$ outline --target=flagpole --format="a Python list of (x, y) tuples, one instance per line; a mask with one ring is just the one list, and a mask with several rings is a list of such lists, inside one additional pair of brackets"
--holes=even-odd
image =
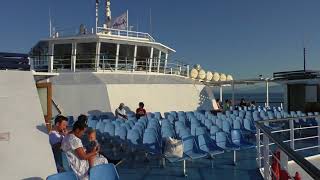
[(127, 35), (128, 37), (129, 26), (128, 19), (129, 21), (128, 14), (128, 8), (127, 10)]
[(98, 12), (99, 0), (96, 0), (96, 17), (95, 30), (96, 35), (98, 32)]

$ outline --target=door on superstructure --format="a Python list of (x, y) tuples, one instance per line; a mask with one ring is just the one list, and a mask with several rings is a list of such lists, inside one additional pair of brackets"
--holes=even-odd
[(39, 98), (44, 116), (46, 126), (49, 132), (51, 130), (52, 124), (51, 126), (52, 112), (52, 100), (51, 102), (52, 96), (52, 87), (51, 83), (43, 82), (45, 83), (37, 83), (36, 85), (38, 93)]

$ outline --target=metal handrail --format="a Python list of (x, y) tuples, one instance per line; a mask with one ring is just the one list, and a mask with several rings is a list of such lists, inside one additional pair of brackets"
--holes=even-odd
[[(270, 139), (289, 157), (294, 161), (303, 169), (313, 178), (316, 179), (320, 179), (320, 170), (311, 163), (305, 159), (299, 154), (292, 149), (287, 145), (283, 143), (281, 139), (274, 135), (272, 133), (267, 127), (265, 127), (263, 123), (269, 121), (263, 120), (265, 121), (255, 121), (256, 126)], [(283, 119), (279, 119), (279, 121), (290, 120), (295, 119), (293, 118), (287, 118)], [(314, 117), (318, 117), (320, 116), (316, 116)]]

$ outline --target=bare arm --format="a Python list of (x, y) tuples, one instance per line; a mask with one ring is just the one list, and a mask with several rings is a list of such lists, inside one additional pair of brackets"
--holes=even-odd
[(82, 160), (89, 160), (91, 157), (96, 156), (97, 152), (97, 151), (96, 147), (92, 152), (88, 153), (86, 153), (83, 147), (78, 147), (80, 148), (75, 149), (75, 151), (78, 157)]

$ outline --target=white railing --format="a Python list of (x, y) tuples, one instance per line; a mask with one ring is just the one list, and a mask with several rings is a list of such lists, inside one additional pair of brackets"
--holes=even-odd
[(117, 36), (129, 37), (136, 38), (140, 38), (147, 39), (153, 42), (155, 42), (155, 40), (152, 36), (147, 33), (141, 32), (131, 31), (125, 30), (115, 29), (99, 27), (97, 29), (97, 34), (107, 34)]
[[(280, 119), (272, 120), (256, 121), (256, 129), (257, 159), (256, 157), (257, 164), (265, 180), (274, 179), (279, 175), (275, 170), (275, 164), (278, 164), (281, 170), (287, 174), (289, 179), (294, 179), (295, 173), (305, 174), (309, 177), (320, 177), (320, 170), (305, 159), (307, 157), (315, 155), (319, 155), (320, 145), (320, 116), (306, 116), (304, 117), (300, 117)], [(269, 125), (271, 123), (283, 126), (280, 130), (272, 130)], [(296, 169), (292, 168), (288, 162), (290, 161), (297, 164), (300, 168)], [(307, 155), (301, 152), (307, 150), (314, 150)], [(313, 120), (313, 124), (308, 125), (308, 120)]]

